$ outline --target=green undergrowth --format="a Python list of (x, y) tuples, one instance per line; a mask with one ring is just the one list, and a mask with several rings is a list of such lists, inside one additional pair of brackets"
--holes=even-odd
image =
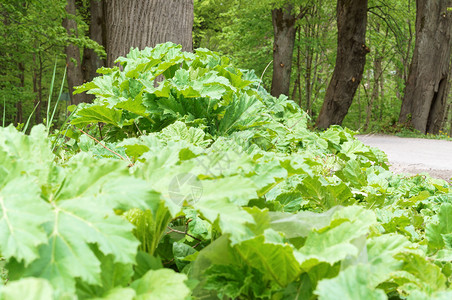
[(50, 135), (44, 126), (35, 126), (27, 136), (12, 127), (0, 128), (0, 252), (4, 265), (4, 285), (0, 290), (0, 299), (371, 299), (450, 299), (452, 295), (452, 188), (444, 181), (423, 176), (403, 177), (388, 171), (386, 155), (377, 149), (367, 147), (353, 137), (355, 132), (336, 126), (320, 133), (307, 130), (307, 115), (287, 97), (274, 98), (263, 89), (254, 73), (234, 68), (227, 59), (205, 49), (198, 49), (195, 54), (182, 52), (180, 46), (168, 43), (141, 51), (132, 50), (127, 57), (118, 59), (122, 68), (101, 69), (102, 76), (77, 89), (96, 95), (95, 103), (81, 105), (74, 111), (69, 125)]

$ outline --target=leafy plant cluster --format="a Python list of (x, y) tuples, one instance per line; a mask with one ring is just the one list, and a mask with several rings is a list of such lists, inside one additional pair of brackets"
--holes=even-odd
[[(451, 299), (452, 263), (452, 189), (446, 182), (422, 175), (406, 177), (389, 172), (385, 154), (354, 139), (352, 131), (335, 126), (319, 134), (307, 130), (307, 115), (293, 102), (284, 97), (274, 98), (264, 91), (254, 73), (232, 67), (227, 59), (205, 49), (198, 49), (195, 54), (182, 52), (180, 46), (169, 43), (140, 51), (135, 50), (118, 60), (120, 67), (99, 70), (104, 75), (78, 88), (96, 95), (95, 103), (78, 106), (71, 117), (71, 126), (49, 136), (44, 126), (35, 126), (27, 136), (10, 127), (0, 129), (0, 252), (5, 265), (5, 284), (0, 290), (0, 299), (356, 299)], [(68, 138), (63, 144), (60, 136)]]

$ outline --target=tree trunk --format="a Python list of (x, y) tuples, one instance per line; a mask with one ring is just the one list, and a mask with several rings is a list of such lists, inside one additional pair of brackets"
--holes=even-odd
[(116, 59), (120, 56), (124, 56), (129, 52), (131, 47), (137, 47), (140, 49), (147, 47), (153, 47), (157, 44), (170, 41), (182, 45), (183, 51), (192, 51), (193, 46), (192, 37), (192, 31), (194, 15), (194, 7), (193, 0), (109, 0), (104, 2), (104, 12), (106, 28), (106, 40), (107, 62), (107, 66), (113, 66)]
[[(312, 70), (314, 51), (310, 41), (306, 46), (305, 61), (305, 83), (306, 105), (306, 111), (309, 113), (311, 105), (312, 87)], [(314, 38), (314, 33), (316, 24), (313, 24), (309, 21), (305, 28), (305, 34), (310, 40)]]
[[(104, 4), (103, 1), (97, 0), (90, 0), (90, 18), (89, 35), (90, 39), (96, 42), (100, 45), (105, 45), (105, 24), (103, 14), (103, 8)], [(82, 69), (84, 82), (92, 81), (93, 78), (97, 76), (96, 70), (106, 65), (106, 61), (98, 56), (93, 49), (85, 48), (83, 54)]]
[[(14, 121), (14, 125), (17, 126), (18, 124), (23, 122), (23, 116), (22, 103), (22, 99), (18, 99), (18, 100), (16, 103), (16, 116)], [(22, 91), (25, 87), (25, 65), (22, 63), (18, 63), (19, 74), (20, 86), (22, 89)]]
[(274, 32), (273, 63), (273, 73), (271, 91), (271, 96), (278, 97), (282, 94), (289, 95), (290, 81), (294, 44), (296, 33), (296, 24), (297, 18), (293, 13), (293, 5), (288, 3), (285, 7), (272, 10), (272, 20)]
[[(88, 102), (88, 97), (86, 93), (77, 94), (73, 96), (74, 86), (78, 86), (83, 84), (83, 75), (81, 66), (80, 51), (76, 45), (72, 44), (68, 44), (65, 48), (66, 59), (67, 69), (67, 76), (69, 91), (70, 96), (72, 104), (76, 105), (82, 102)], [(63, 22), (63, 26), (66, 30), (69, 36), (77, 36), (77, 25), (75, 19), (76, 11), (75, 0), (67, 0), (66, 11), (67, 15)]]
[(34, 119), (35, 117), (35, 124), (39, 124), (42, 123), (41, 109), (42, 103), (42, 74), (43, 68), (42, 64), (41, 53), (38, 53), (39, 57), (39, 62), (40, 63), (36, 62), (36, 54), (33, 55), (34, 68), (33, 77), (33, 92), (35, 93), (36, 97), (34, 101), (34, 105), (35, 109), (34, 114), (35, 114)]
[(346, 115), (351, 104), (357, 88), (361, 81), (366, 59), (366, 55), (370, 50), (365, 44), (365, 39), (367, 20), (367, 0), (338, 0), (337, 5), (338, 46), (337, 51), (336, 63), (332, 78), (327, 89), (325, 99), (317, 121), (316, 126), (320, 128), (328, 128), (330, 125), (337, 124), (341, 125)]
[(401, 109), (399, 120), (400, 123), (410, 122), (413, 127), (423, 133), (438, 133), (444, 118), (444, 113), (449, 87), (451, 47), (452, 21), (452, 12), (446, 10), (450, 1), (446, 0), (429, 1), (427, 0), (417, 0), (416, 21), (416, 39), (414, 52)]

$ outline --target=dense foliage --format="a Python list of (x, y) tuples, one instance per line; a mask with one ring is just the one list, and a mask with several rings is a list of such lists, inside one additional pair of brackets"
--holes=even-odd
[(307, 129), (308, 116), (295, 103), (285, 97), (273, 98), (263, 89), (254, 73), (234, 68), (227, 59), (205, 49), (199, 49), (195, 54), (182, 52), (180, 46), (167, 43), (119, 58), (122, 67), (99, 70), (103, 75), (78, 89), (96, 95), (95, 103), (81, 105), (74, 110), (69, 126), (50, 136), (43, 126), (35, 126), (28, 136), (11, 127), (0, 128), (0, 252), (4, 260), (5, 284), (0, 290), (0, 299), (329, 299), (450, 299), (452, 274), (452, 188), (446, 182), (422, 175), (406, 177), (388, 171), (385, 154), (354, 139), (352, 131), (335, 126), (319, 134)]

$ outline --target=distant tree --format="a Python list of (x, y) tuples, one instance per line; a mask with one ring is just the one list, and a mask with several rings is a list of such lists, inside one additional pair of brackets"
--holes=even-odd
[(309, 8), (308, 3), (306, 3), (300, 7), (300, 11), (297, 13), (294, 8), (294, 5), (290, 3), (286, 3), (283, 7), (272, 9), (272, 20), (274, 32), (273, 59), (273, 74), (271, 90), (271, 94), (276, 97), (282, 94), (289, 95), (290, 84), (293, 54), (294, 50), (294, 46), (297, 28), (297, 21), (304, 17)]
[(159, 43), (170, 41), (182, 45), (184, 51), (193, 51), (192, 35), (193, 19), (193, 0), (109, 0), (104, 2), (106, 34), (107, 65), (111, 67), (117, 57), (126, 55), (130, 50), (131, 47), (137, 47), (141, 49), (148, 47), (152, 47)]
[(345, 117), (351, 104), (356, 91), (361, 81), (366, 60), (366, 54), (370, 51), (365, 44), (365, 40), (367, 20), (367, 0), (337, 0), (337, 19), (338, 37), (336, 63), (332, 78), (327, 89), (325, 99), (315, 126), (322, 128), (328, 128), (330, 125), (337, 124), (341, 125)]
[(416, 0), (416, 39), (414, 52), (399, 118), (399, 123), (404, 123), (409, 122), (416, 129), (424, 133), (438, 133), (441, 128), (447, 104), (447, 98), (450, 85), (450, 75), (451, 69), (450, 65), (452, 40), (452, 13), (447, 8), (452, 6), (451, 0), (438, 0), (434, 1), (424, 0)]
[[(73, 104), (76, 105), (80, 103), (89, 101), (89, 97), (86, 93), (82, 93), (74, 95), (73, 96), (74, 86), (78, 86), (84, 84), (84, 79), (82, 69), (80, 51), (79, 47), (72, 42), (68, 42), (65, 48), (67, 69), (68, 77), (67, 75), (68, 87), (72, 105)], [(68, 36), (77, 39), (79, 36), (77, 24), (76, 19), (76, 0), (67, 0), (66, 9), (67, 14), (63, 21), (63, 25), (67, 32)]]
[[(101, 0), (89, 0), (89, 31), (88, 35), (91, 40), (102, 46), (106, 44), (105, 29), (104, 10), (103, 8), (105, 3)], [(84, 82), (90, 81), (97, 75), (96, 70), (101, 67), (106, 65), (106, 61), (105, 57), (100, 55), (95, 49), (86, 46), (83, 52), (82, 63), (81, 61), (82, 67), (83, 78)]]

